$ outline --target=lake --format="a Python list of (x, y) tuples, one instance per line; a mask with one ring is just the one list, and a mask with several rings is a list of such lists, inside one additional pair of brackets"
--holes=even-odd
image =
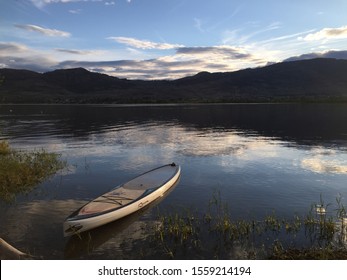
[[(219, 192), (223, 204), (227, 205), (232, 217), (236, 219), (259, 219), (273, 212), (284, 218), (307, 213), (313, 205), (323, 199), (325, 203), (335, 203), (337, 197), (341, 197), (345, 206), (347, 195), (347, 104), (243, 104), (173, 105), (0, 105), (0, 138), (8, 140), (12, 147), (24, 150), (44, 149), (50, 152), (59, 153), (68, 164), (66, 169), (41, 184), (29, 194), (18, 195), (14, 203), (0, 202), (0, 236), (14, 246), (44, 259), (84, 258), (91, 259), (121, 259), (142, 258), (138, 244), (153, 233), (153, 226), (159, 223), (158, 213), (171, 213), (184, 209), (191, 209), (197, 213), (204, 213), (214, 195)], [(166, 197), (145, 211), (113, 224), (96, 233), (94, 239), (88, 243), (78, 243), (63, 237), (62, 223), (68, 215), (86, 202), (152, 168), (173, 162), (181, 165), (182, 173), (180, 181)]]

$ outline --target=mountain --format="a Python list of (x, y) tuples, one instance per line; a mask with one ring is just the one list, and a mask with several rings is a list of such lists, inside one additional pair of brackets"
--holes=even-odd
[(0, 88), (0, 103), (30, 103), (34, 102), (61, 103), (129, 103), (188, 102), (262, 102), (285, 101), (347, 101), (347, 60), (324, 58), (317, 58), (304, 60), (290, 61), (274, 64), (265, 67), (241, 70), (233, 72), (217, 73), (202, 72), (192, 76), (170, 81), (159, 80), (155, 81), (149, 81), (121, 79), (103, 74), (91, 72), (81, 68), (58, 70), (41, 74), (26, 70), (0, 69), (0, 76), (4, 79)]

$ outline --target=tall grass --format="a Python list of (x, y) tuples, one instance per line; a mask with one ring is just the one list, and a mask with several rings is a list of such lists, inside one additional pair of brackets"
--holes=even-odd
[(59, 155), (54, 153), (49, 153), (43, 150), (27, 152), (19, 151), (12, 149), (7, 141), (0, 141), (0, 199), (7, 201), (13, 201), (16, 195), (16, 194), (29, 192), (39, 184), (50, 176), (54, 174), (59, 170), (65, 167), (65, 162), (61, 160)]
[(222, 259), (323, 259), (347, 259), (347, 234), (346, 230), (347, 224), (345, 209), (341, 202), (341, 198), (337, 198), (337, 207), (334, 211), (335, 215), (321, 215), (322, 209), (328, 207), (321, 198), (319, 206), (320, 211), (313, 205), (305, 216), (294, 215), (292, 219), (281, 219), (273, 213), (258, 220), (234, 220), (228, 209), (227, 205), (222, 203), (219, 193), (213, 195), (205, 213), (199, 214), (189, 210), (177, 211), (171, 214), (160, 214), (160, 224), (155, 231), (155, 239), (164, 257), (179, 259), (185, 258)]

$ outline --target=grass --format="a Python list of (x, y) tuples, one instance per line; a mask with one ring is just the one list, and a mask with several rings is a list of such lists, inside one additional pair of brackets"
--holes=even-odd
[(39, 184), (55, 173), (59, 170), (65, 167), (66, 163), (61, 160), (59, 155), (54, 153), (49, 153), (43, 150), (27, 152), (19, 151), (12, 149), (7, 141), (0, 141), (0, 199), (9, 202), (13, 201), (17, 194), (27, 193), (34, 189)]
[(273, 213), (259, 220), (234, 220), (228, 210), (227, 206), (221, 203), (220, 195), (218, 193), (213, 195), (205, 214), (198, 214), (190, 210), (177, 211), (172, 214), (159, 214), (161, 223), (155, 229), (154, 241), (157, 245), (159, 251), (158, 256), (174, 259), (294, 259), (347, 259), (347, 223), (345, 207), (341, 204), (341, 197), (337, 198), (337, 207), (334, 211), (335, 215), (322, 214), (322, 210), (331, 205), (325, 205), (321, 198), (320, 204), (314, 204), (305, 216), (294, 215), (292, 219), (281, 219)]

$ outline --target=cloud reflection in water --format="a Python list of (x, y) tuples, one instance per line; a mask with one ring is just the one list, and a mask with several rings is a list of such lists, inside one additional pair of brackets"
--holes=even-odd
[(306, 157), (301, 160), (301, 167), (316, 173), (341, 174), (347, 174), (347, 163), (346, 159), (339, 158), (337, 155), (337, 151), (336, 150), (320, 147), (322, 148), (318, 148), (312, 149), (310, 157)]

